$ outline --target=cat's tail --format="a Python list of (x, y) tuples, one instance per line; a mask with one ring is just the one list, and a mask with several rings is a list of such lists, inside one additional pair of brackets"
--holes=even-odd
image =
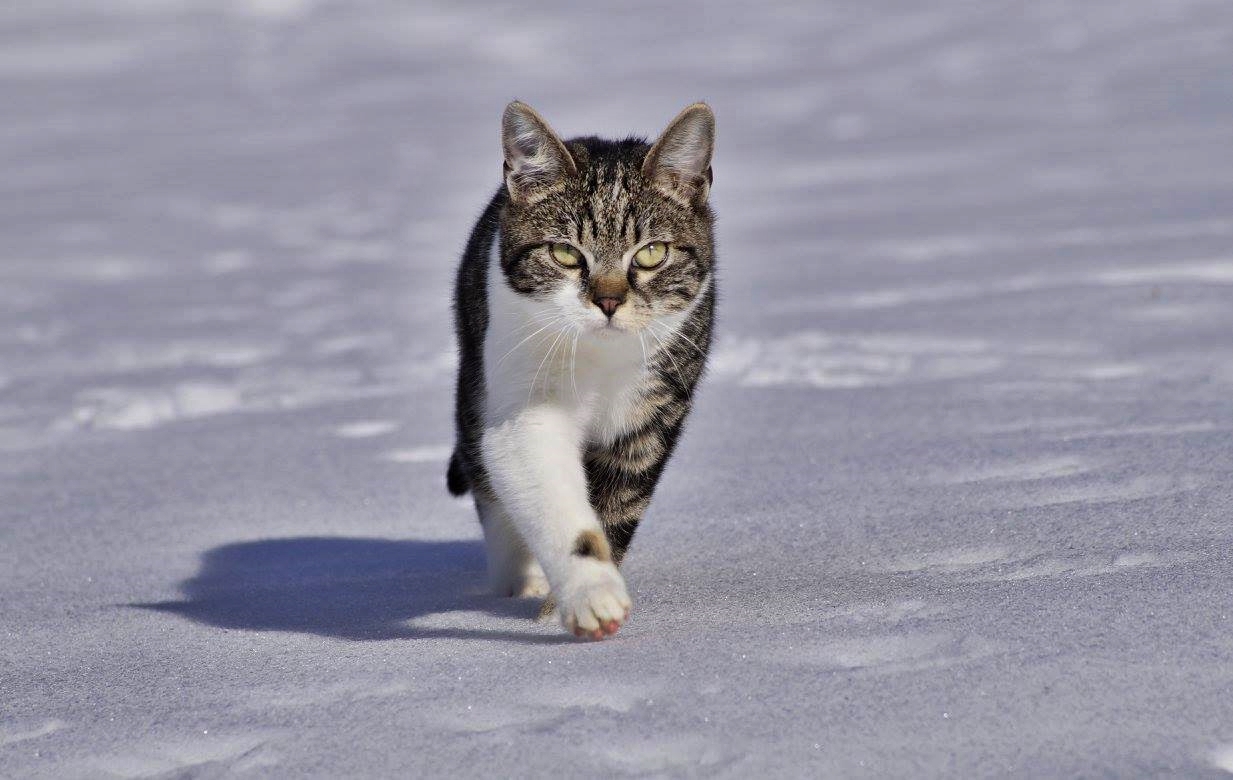
[(468, 492), (470, 485), (466, 474), (463, 468), (460, 456), (457, 448), (451, 456), (447, 472), (447, 486), (450, 493), (455, 496), (461, 496)]

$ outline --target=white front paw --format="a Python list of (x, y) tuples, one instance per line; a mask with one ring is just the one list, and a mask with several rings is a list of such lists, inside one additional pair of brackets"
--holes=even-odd
[(628, 618), (631, 604), (622, 576), (612, 563), (587, 560), (576, 562), (567, 580), (555, 595), (561, 622), (566, 629), (577, 636), (598, 639), (613, 635)]

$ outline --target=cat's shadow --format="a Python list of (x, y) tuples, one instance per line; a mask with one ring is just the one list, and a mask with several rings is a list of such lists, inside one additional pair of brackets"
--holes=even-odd
[[(538, 601), (499, 598), (482, 593), (484, 554), (481, 542), (401, 540), (336, 537), (298, 537), (231, 543), (211, 549), (202, 556), (199, 573), (181, 583), (182, 600), (129, 605), (177, 615), (202, 624), (228, 629), (306, 633), (356, 641), (427, 638), (484, 639), (532, 643), (549, 643), (573, 640), (559, 631), (549, 633), (531, 621), (538, 609)], [(413, 621), (429, 615), (461, 611), (482, 612), (500, 618), (526, 618), (526, 631), (418, 626)]]

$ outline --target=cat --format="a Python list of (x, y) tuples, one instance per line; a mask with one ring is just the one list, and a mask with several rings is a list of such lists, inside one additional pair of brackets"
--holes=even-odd
[(472, 493), (486, 543), (490, 584), (500, 596), (547, 597), (541, 615), (556, 611), (564, 628), (579, 637), (598, 639), (614, 634), (629, 617), (631, 603), (619, 566), (681, 432), (710, 348), (716, 300), (713, 213), (708, 203), (715, 122), (712, 110), (702, 102), (685, 107), (652, 145), (639, 138), (611, 141), (589, 136), (562, 141), (539, 113), (516, 100), (503, 113), (504, 181), (471, 231), (457, 274), (454, 309), (460, 360), (456, 391), (456, 444), (446, 476), (452, 494)]

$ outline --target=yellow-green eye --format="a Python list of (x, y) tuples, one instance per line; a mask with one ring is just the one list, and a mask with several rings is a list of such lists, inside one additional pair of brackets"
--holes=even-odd
[(663, 262), (667, 254), (667, 245), (663, 242), (651, 242), (639, 249), (635, 254), (633, 259), (635, 264), (641, 268), (646, 269), (655, 268)]
[(554, 243), (550, 245), (550, 252), (554, 260), (563, 266), (570, 268), (578, 267), (583, 262), (583, 257), (580, 251), (574, 247), (567, 244)]

